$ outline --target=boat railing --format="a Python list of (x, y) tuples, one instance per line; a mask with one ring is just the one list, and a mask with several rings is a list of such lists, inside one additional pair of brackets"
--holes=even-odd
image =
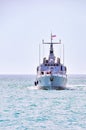
[(65, 75), (66, 73), (66, 71), (60, 71), (62, 70), (57, 71), (53, 71), (49, 70), (50, 71), (40, 71), (39, 70), (38, 75), (49, 75), (53, 74), (56, 75), (60, 74), (61, 75)]

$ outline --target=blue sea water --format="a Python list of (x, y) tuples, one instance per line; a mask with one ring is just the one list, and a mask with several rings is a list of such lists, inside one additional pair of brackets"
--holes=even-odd
[(40, 90), (34, 89), (34, 85), (33, 83), (35, 79), (35, 75), (0, 75), (0, 130), (86, 130), (86, 75), (69, 75), (68, 78), (68, 82), (67, 86), (71, 89), (67, 90), (62, 90), (58, 91), (54, 90)]

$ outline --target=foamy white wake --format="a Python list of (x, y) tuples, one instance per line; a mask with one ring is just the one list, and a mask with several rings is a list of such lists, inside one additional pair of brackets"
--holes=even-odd
[[(86, 85), (81, 84), (77, 85), (76, 83), (76, 85), (72, 85), (68, 84), (66, 87), (66, 90), (86, 90)], [(39, 90), (39, 87), (35, 86), (26, 87), (30, 90)]]
[(86, 85), (80, 84), (79, 85), (75, 84), (76, 85), (67, 85), (67, 88), (75, 90), (86, 90)]
[(32, 86), (27, 88), (30, 90), (36, 90), (40, 89), (36, 86)]

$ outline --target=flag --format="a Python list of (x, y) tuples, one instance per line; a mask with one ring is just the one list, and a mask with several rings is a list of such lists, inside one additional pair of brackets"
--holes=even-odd
[(52, 37), (56, 37), (56, 35), (52, 35), (51, 37), (54, 38)]

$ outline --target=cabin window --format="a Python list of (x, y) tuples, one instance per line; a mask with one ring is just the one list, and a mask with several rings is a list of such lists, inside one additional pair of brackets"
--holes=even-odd
[(57, 66), (58, 66), (57, 62), (56, 65)]
[(65, 71), (67, 71), (67, 68), (65, 66)]
[(48, 63), (48, 60), (46, 60), (46, 63)]
[(44, 73), (42, 70), (41, 74), (43, 75)]
[(52, 51), (50, 51), (50, 54), (54, 52)]
[(61, 66), (61, 72), (63, 70), (63, 66)]

